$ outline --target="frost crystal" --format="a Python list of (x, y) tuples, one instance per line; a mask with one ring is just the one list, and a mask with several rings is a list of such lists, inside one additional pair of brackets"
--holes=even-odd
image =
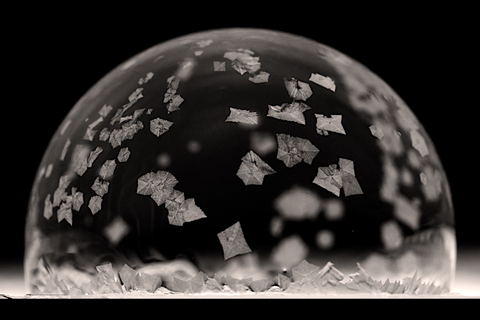
[(122, 128), (121, 141), (133, 139), (135, 134), (140, 130), (144, 128), (143, 122), (134, 120), (122, 125)]
[(112, 118), (110, 122), (111, 125), (113, 125), (117, 122), (119, 122), (123, 114), (124, 110), (122, 108), (118, 108), (115, 114)]
[(340, 158), (339, 163), (340, 170), (338, 169), (336, 164), (329, 165), (328, 167), (319, 167), (317, 175), (313, 181), (314, 183), (338, 196), (340, 195), (340, 189), (344, 188), (343, 189), (346, 197), (347, 196), (359, 194), (363, 194), (362, 190), (356, 179), (354, 170), (353, 165), (353, 161), (346, 159)]
[(107, 193), (108, 193), (110, 182), (106, 181), (101, 181), (99, 177), (98, 176), (91, 187), (91, 189), (95, 191), (95, 193), (101, 197), (102, 197)]
[(124, 162), (128, 161), (129, 158), (131, 153), (128, 148), (129, 147), (125, 147), (121, 149), (120, 150), (118, 155), (117, 158), (119, 162)]
[(98, 113), (104, 118), (108, 115), (113, 108), (109, 105), (107, 105), (105, 104)]
[(242, 162), (237, 172), (237, 176), (247, 185), (263, 185), (264, 176), (267, 175), (273, 174), (276, 172), (267, 164), (256, 154), (252, 151), (250, 151), (242, 158)]
[(100, 123), (103, 122), (104, 118), (103, 120), (103, 117), (98, 117), (100, 118), (96, 118), (98, 119), (96, 120), (89, 125), (88, 128), (93, 129)]
[(168, 131), (169, 129), (173, 124), (173, 122), (163, 119), (159, 118), (155, 118), (150, 121), (150, 131), (155, 135), (158, 137)]
[(258, 116), (256, 112), (247, 110), (238, 109), (230, 107), (230, 114), (225, 121), (226, 122), (239, 122), (249, 124), (258, 124)]
[(173, 187), (167, 187), (163, 188), (158, 188), (151, 194), (151, 198), (155, 201), (158, 206), (162, 205), (163, 204), (168, 200), (170, 200), (174, 191)]
[(87, 128), (87, 129), (83, 138), (84, 140), (93, 141), (93, 139), (97, 131), (98, 130), (94, 130), (90, 128)]
[(317, 133), (321, 135), (328, 135), (328, 131), (333, 132), (335, 132), (341, 134), (346, 134), (344, 129), (342, 125), (342, 115), (333, 115), (330, 117), (325, 116), (321, 114), (315, 114), (317, 120), (316, 127)]
[(259, 74), (255, 74), (254, 77), (249, 77), (249, 81), (253, 82), (254, 83), (264, 83), (268, 82), (270, 74), (269, 73), (261, 70)]
[(46, 219), (50, 219), (50, 218), (53, 214), (53, 206), (51, 200), (51, 196), (52, 195), (48, 194), (45, 199), (44, 202), (44, 211), (43, 215)]
[(92, 196), (90, 199), (88, 206), (90, 209), (93, 215), (94, 215), (99, 211), (101, 210), (102, 201), (103, 201), (102, 197), (98, 196)]
[(225, 64), (225, 62), (217, 61), (213, 61), (213, 64), (214, 72), (222, 72), (226, 71)]
[(312, 109), (304, 103), (295, 101), (291, 103), (284, 103), (280, 106), (276, 106), (268, 105), (269, 110), (268, 111), (267, 116), (282, 120), (294, 122), (305, 125), (305, 118), (303, 112)]
[[(81, 176), (85, 173), (88, 168), (88, 163), (87, 163), (89, 155), (89, 149), (86, 145), (77, 144), (73, 152), (71, 159), (70, 166), (72, 170), (80, 176)], [(48, 171), (47, 169), (47, 173), (48, 175)]]
[(110, 131), (106, 127), (102, 129), (99, 135), (99, 140), (101, 141), (105, 141), (109, 140), (110, 135)]
[(226, 52), (223, 57), (232, 61), (232, 67), (238, 72), (242, 75), (247, 72), (252, 74), (259, 70), (261, 65), (259, 61), (259, 57), (253, 57), (253, 52), (247, 49), (237, 49), (237, 51)]
[(109, 140), (110, 145), (111, 143), (112, 148), (115, 148), (121, 145), (123, 139), (122, 135), (123, 133), (121, 129), (115, 129), (110, 133)]
[(303, 279), (304, 278), (313, 278), (313, 276), (317, 274), (320, 270), (320, 269), (317, 265), (312, 264), (305, 260), (302, 260), (300, 264), (299, 264), (293, 268), (292, 269), (292, 276), (294, 281), (297, 282)]
[(105, 179), (110, 178), (113, 174), (117, 164), (116, 164), (115, 160), (106, 160), (102, 166), (99, 174), (101, 178)]
[(135, 102), (143, 98), (142, 92), (143, 90), (143, 88), (138, 88), (133, 92), (132, 92), (128, 98), (129, 102)]
[(167, 89), (164, 95), (163, 103), (167, 103), (166, 107), (167, 111), (167, 113), (170, 113), (181, 109), (179, 107), (183, 102), (184, 100), (180, 95), (176, 94), (179, 84), (180, 80), (176, 77), (172, 76), (167, 79)]
[(103, 151), (103, 148), (97, 146), (95, 150), (91, 151), (88, 157), (87, 162), (87, 167), (92, 167), (93, 163), (97, 158)]
[(109, 138), (109, 142), (112, 146), (113, 149), (121, 145), (123, 141), (133, 139), (136, 133), (140, 130), (144, 128), (143, 122), (132, 119), (132, 120), (122, 125), (122, 129), (114, 129), (110, 134)]
[(285, 86), (290, 97), (291, 97), (295, 100), (301, 100), (306, 101), (313, 93), (308, 83), (303, 82), (293, 78), (289, 79), (285, 78), (284, 79)]
[(83, 193), (78, 191), (76, 191), (76, 188), (72, 188), (72, 209), (76, 211), (80, 211), (81, 206), (83, 205), (84, 201)]
[(240, 222), (237, 222), (231, 226), (223, 231), (217, 234), (223, 249), (224, 255), (224, 259), (227, 260), (235, 256), (242, 254), (250, 253), (251, 250), (245, 240), (241, 227)]
[(353, 161), (347, 159), (339, 158), (339, 165), (342, 175), (342, 182), (345, 195), (346, 196), (354, 195), (359, 194), (363, 194), (362, 190), (355, 176), (354, 165)]
[(59, 183), (57, 188), (53, 196), (53, 207), (56, 207), (60, 205), (60, 202), (64, 201), (67, 195), (66, 191), (64, 190), (69, 186), (70, 182), (68, 175), (64, 175), (59, 178)]
[(164, 200), (165, 204), (165, 206), (169, 212), (172, 211), (172, 216), (174, 216), (174, 212), (178, 211), (181, 205), (185, 200), (185, 197), (183, 192), (170, 188), (171, 189), (169, 193), (167, 198)]
[(314, 146), (309, 140), (281, 133), (276, 135), (278, 144), (277, 159), (283, 161), (287, 167), (291, 167), (303, 161), (311, 165), (313, 160), (320, 150)]
[(174, 187), (179, 181), (170, 173), (166, 171), (160, 171), (148, 173), (142, 176), (138, 180), (137, 189), (137, 193), (143, 195), (152, 195), (155, 191), (165, 189), (169, 189)]
[(111, 126), (117, 122), (121, 122), (125, 121), (125, 117), (123, 117), (123, 114), (140, 99), (143, 98), (142, 92), (144, 88), (137, 88), (135, 91), (130, 94), (128, 98), (129, 102), (118, 109), (116, 113), (112, 118), (110, 122)]
[(321, 86), (334, 92), (335, 92), (336, 88), (336, 86), (334, 82), (330, 77), (321, 75), (317, 73), (312, 73), (310, 78), (308, 79), (311, 81)]
[(73, 223), (72, 218), (72, 207), (71, 209), (72, 203), (71, 196), (70, 196), (65, 198), (66, 202), (62, 202), (57, 212), (57, 218), (58, 222), (60, 222), (65, 219), (71, 226)]
[(167, 204), (167, 208), (169, 211), (168, 218), (170, 225), (182, 226), (185, 222), (189, 222), (204, 218), (206, 218), (206, 216), (200, 208), (195, 204), (195, 200), (191, 198), (185, 200), (180, 203), (176, 201), (171, 201), (176, 203), (173, 206), (170, 201)]

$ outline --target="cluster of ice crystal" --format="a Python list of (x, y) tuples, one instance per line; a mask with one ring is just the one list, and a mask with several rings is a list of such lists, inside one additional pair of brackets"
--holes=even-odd
[(211, 277), (201, 271), (194, 276), (189, 278), (172, 276), (171, 281), (163, 282), (160, 276), (152, 275), (141, 271), (137, 271), (125, 264), (117, 274), (110, 263), (95, 267), (98, 272), (90, 281), (78, 285), (71, 279), (61, 279), (57, 274), (48, 278), (44, 293), (49, 293), (69, 295), (102, 295), (140, 293), (154, 293), (160, 297), (167, 294), (205, 294), (209, 295), (222, 294), (269, 294), (273, 295), (298, 294), (358, 294), (399, 294), (422, 295), (435, 295), (447, 293), (445, 288), (423, 281), (415, 275), (411, 277), (406, 277), (401, 281), (380, 281), (372, 279), (357, 262), (358, 271), (347, 278), (329, 261), (323, 268), (304, 260), (299, 264), (291, 269), (291, 275), (279, 274), (271, 278), (254, 279), (250, 277), (237, 279), (231, 276), (216, 273)]

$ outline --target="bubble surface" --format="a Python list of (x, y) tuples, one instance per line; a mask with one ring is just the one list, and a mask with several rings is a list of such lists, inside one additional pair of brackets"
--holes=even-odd
[(33, 293), (92, 294), (121, 294), (144, 291), (157, 294), (336, 294), (385, 293), (433, 294), (448, 292), (453, 280), (455, 257), (454, 216), (448, 181), (430, 138), (407, 105), (388, 85), (361, 64), (334, 49), (296, 35), (257, 29), (227, 29), (190, 34), (152, 47), (113, 69), (80, 99), (60, 125), (44, 155), (32, 188), (26, 227), (25, 273), (28, 290)]

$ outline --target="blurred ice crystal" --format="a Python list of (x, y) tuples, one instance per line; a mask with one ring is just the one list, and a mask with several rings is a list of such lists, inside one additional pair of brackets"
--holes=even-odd
[(374, 125), (370, 125), (369, 128), (371, 132), (371, 134), (381, 140), (383, 138), (384, 134), (382, 130), (378, 128)]
[(264, 156), (277, 149), (277, 144), (274, 135), (270, 133), (264, 132), (260, 132), (256, 131), (251, 133), (250, 138), (250, 145), (253, 150), (261, 156)]
[(284, 239), (274, 249), (272, 253), (272, 259), (278, 264), (283, 266), (284, 268), (289, 269), (295, 266), (303, 260), (307, 256), (308, 252), (308, 247), (304, 243), (302, 239), (297, 235), (293, 235)]
[[(183, 295), (263, 295), (268, 296), (348, 294), (441, 294), (450, 291), (455, 269), (455, 236), (453, 207), (446, 175), (430, 138), (411, 110), (391, 88), (368, 69), (342, 53), (311, 40), (286, 33), (255, 29), (227, 29), (202, 32), (167, 41), (139, 54), (113, 70), (81, 98), (59, 126), (42, 159), (32, 188), (26, 225), (25, 276), (29, 292), (39, 294), (104, 296)], [(356, 274), (342, 274), (357, 268)]]
[(153, 72), (148, 72), (144, 78), (140, 78), (138, 82), (139, 85), (141, 85), (145, 84), (150, 80), (153, 78), (154, 74)]
[(412, 145), (414, 148), (418, 150), (422, 157), (423, 157), (429, 154), (428, 148), (424, 139), (422, 135), (416, 130), (411, 130), (410, 132), (410, 136), (412, 141)]
[(316, 235), (315, 239), (317, 247), (321, 248), (322, 249), (330, 249), (334, 246), (335, 237), (333, 232), (329, 230), (319, 230)]
[(197, 44), (200, 48), (204, 48), (212, 44), (213, 40), (211, 39), (207, 39), (209, 40), (201, 40), (197, 42)]
[(128, 224), (120, 217), (116, 217), (108, 226), (105, 227), (104, 232), (103, 232), (105, 236), (109, 241), (111, 244), (116, 245), (120, 242), (125, 235), (128, 234), (130, 228)]
[(320, 211), (322, 202), (317, 194), (311, 190), (299, 186), (295, 186), (284, 192), (275, 199), (273, 205), (276, 210), (286, 219), (294, 220), (315, 219)]

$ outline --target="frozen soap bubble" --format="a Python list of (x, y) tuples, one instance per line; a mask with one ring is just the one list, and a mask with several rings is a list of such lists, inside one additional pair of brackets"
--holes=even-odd
[(157, 45), (123, 63), (94, 85), (76, 104), (55, 133), (42, 160), (32, 188), (26, 230), (25, 276), (30, 293), (79, 294), (229, 294), (436, 294), (449, 292), (453, 280), (456, 252), (453, 209), (447, 179), (432, 142), (413, 113), (389, 86), (359, 63), (329, 47), (298, 36), (266, 30), (228, 29), (192, 34)]

